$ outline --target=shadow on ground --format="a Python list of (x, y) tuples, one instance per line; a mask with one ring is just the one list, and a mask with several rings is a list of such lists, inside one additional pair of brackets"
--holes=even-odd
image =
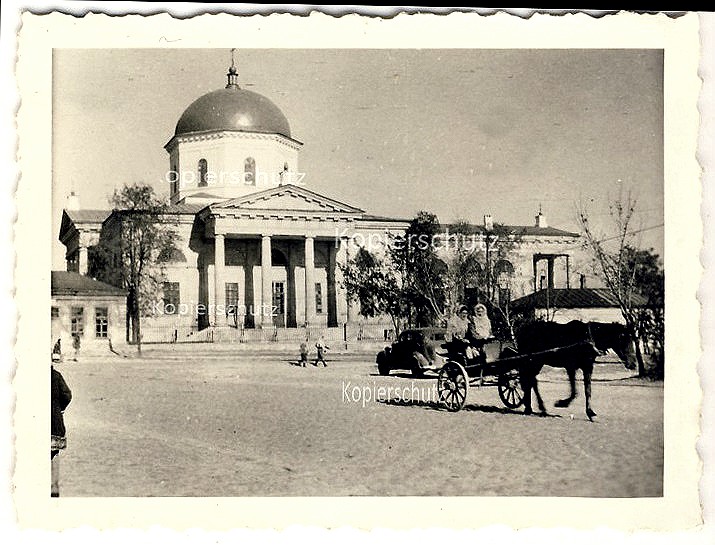
[[(418, 407), (426, 409), (447, 412), (447, 409), (440, 404), (433, 401), (413, 400), (393, 398), (395, 399), (379, 399), (376, 401), (386, 405), (408, 407)], [(487, 413), (508, 414), (526, 416), (522, 410), (516, 410), (503, 407), (499, 407), (487, 405), (471, 404), (467, 404), (460, 410), (467, 412), (478, 412)], [(562, 418), (562, 415), (534, 412), (531, 416), (547, 418)]]
[(388, 375), (380, 375), (379, 372), (373, 372), (368, 376), (376, 377), (385, 376), (410, 379), (421, 380), (435, 380), (438, 376), (435, 374), (426, 373), (422, 375), (415, 375), (410, 372), (393, 372)]

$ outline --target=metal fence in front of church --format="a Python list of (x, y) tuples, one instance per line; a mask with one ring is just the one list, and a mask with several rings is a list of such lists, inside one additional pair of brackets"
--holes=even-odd
[(193, 325), (178, 326), (172, 325), (152, 325), (142, 327), (142, 344), (215, 343), (300, 343), (304, 341), (315, 342), (322, 337), (327, 342), (365, 343), (376, 342), (389, 342), (394, 340), (394, 325), (376, 323), (374, 324), (346, 324), (336, 327), (310, 327), (288, 328), (277, 327), (261, 328), (239, 328), (231, 326), (209, 327), (201, 329)]

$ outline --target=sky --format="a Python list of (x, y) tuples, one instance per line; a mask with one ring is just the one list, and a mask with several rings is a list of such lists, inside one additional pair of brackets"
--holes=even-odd
[[(433, 211), (443, 223), (463, 219), (481, 223), (484, 214), (491, 214), (495, 222), (531, 226), (540, 205), (550, 225), (579, 233), (576, 206), (585, 205), (598, 232), (609, 236), (608, 202), (629, 190), (638, 199), (634, 230), (640, 230), (638, 244), (663, 252), (663, 55), (661, 50), (573, 50), (375, 49), (353, 50), (242, 49), (236, 52), (240, 86), (267, 96), (283, 111), (290, 123), (293, 138), (305, 143), (298, 160), (307, 189), (381, 215), (412, 218), (419, 209)], [(225, 86), (231, 51), (223, 49), (64, 49), (53, 53), (53, 206), (54, 224), (53, 269), (64, 269), (64, 247), (57, 241), (62, 209), (71, 190), (79, 195), (82, 208), (109, 208), (108, 197), (125, 183), (151, 183), (160, 195), (168, 196), (168, 155), (164, 149), (184, 109), (200, 95)]]

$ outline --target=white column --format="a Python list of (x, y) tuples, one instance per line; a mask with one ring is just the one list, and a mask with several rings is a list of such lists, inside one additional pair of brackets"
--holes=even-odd
[(80, 246), (78, 256), (78, 270), (79, 274), (86, 275), (88, 271), (88, 248), (85, 246)]
[(346, 291), (342, 285), (343, 277), (342, 272), (339, 265), (345, 266), (347, 264), (348, 254), (347, 248), (348, 242), (348, 238), (341, 238), (337, 249), (335, 261), (335, 270), (334, 272), (335, 284), (336, 309), (338, 325), (340, 326), (344, 323), (349, 320), (348, 315), (348, 304)]
[(305, 313), (307, 325), (314, 325), (315, 319), (315, 308), (316, 300), (315, 291), (314, 242), (314, 238), (310, 236), (306, 236), (305, 241)]
[(225, 282), (224, 278), (225, 260), (225, 238), (223, 234), (215, 234), (214, 242), (215, 246), (214, 251), (214, 255), (215, 259), (214, 264), (214, 325), (225, 325), (226, 321), (225, 308)]
[(268, 235), (262, 235), (261, 258), (262, 297), (260, 323), (264, 326), (272, 326), (272, 296), (273, 294), (272, 279), (271, 237)]

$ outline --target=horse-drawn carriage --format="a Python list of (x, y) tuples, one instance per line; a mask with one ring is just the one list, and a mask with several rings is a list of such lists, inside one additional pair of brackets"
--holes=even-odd
[(586, 357), (594, 356), (593, 345), (587, 341), (532, 353), (519, 354), (511, 343), (502, 343), (497, 340), (485, 344), (474, 357), (469, 358), (459, 343), (447, 343), (443, 345), (447, 350), (445, 365), (439, 370), (437, 388), (439, 402), (450, 411), (456, 412), (464, 407), (470, 386), (496, 386), (501, 400), (506, 407), (514, 410), (523, 404), (526, 392), (522, 383), (524, 370), (533, 365), (551, 364), (563, 360), (580, 360)]
[(591, 377), (595, 360), (602, 350), (612, 348), (624, 362), (631, 360), (630, 348), (631, 343), (625, 328), (619, 324), (586, 323), (576, 321), (566, 324), (557, 324), (549, 322), (537, 322), (521, 330), (517, 336), (519, 351), (511, 343), (485, 342), (476, 356), (470, 357), (463, 342), (444, 343), (446, 362), (438, 372), (437, 390), (439, 402), (450, 411), (458, 411), (465, 406), (470, 385), (497, 386), (500, 399), (507, 408), (515, 409), (524, 404), (526, 414), (531, 414), (531, 391), (535, 394), (541, 413), (546, 411), (537, 386), (537, 376), (544, 365), (564, 368), (568, 375), (571, 390), (570, 396), (556, 402), (557, 407), (567, 407), (576, 396), (575, 375), (579, 368), (583, 373), (586, 413), (590, 420), (597, 415), (590, 407), (591, 391)]

